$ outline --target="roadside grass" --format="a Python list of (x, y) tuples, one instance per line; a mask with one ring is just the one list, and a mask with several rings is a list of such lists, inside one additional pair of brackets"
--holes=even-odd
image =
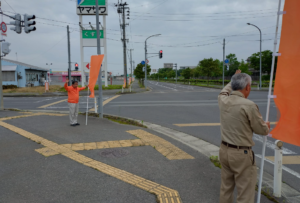
[[(5, 89), (4, 88), (3, 93), (36, 93), (40, 94), (45, 93), (45, 87), (43, 86), (37, 86), (35, 87), (28, 87), (12, 89)], [(49, 90), (49, 92), (55, 92), (60, 91), (61, 87), (60, 85), (50, 85)]]
[(211, 155), (210, 160), (216, 167), (221, 168), (221, 164), (218, 158), (218, 156), (212, 156)]
[[(4, 88), (3, 93), (34, 93), (41, 94), (45, 93), (45, 87), (43, 86), (38, 86), (34, 87), (27, 87), (21, 88), (9, 89), (5, 89)], [(65, 88), (59, 85), (50, 85), (49, 90), (49, 92), (66, 92)], [(105, 87), (103, 84), (102, 89), (104, 90), (121, 89), (122, 89), (122, 85), (108, 85), (108, 87)], [(97, 84), (94, 89), (97, 90), (99, 89)], [(87, 91), (87, 89), (83, 90), (86, 91)], [(80, 85), (79, 87), (81, 87)]]

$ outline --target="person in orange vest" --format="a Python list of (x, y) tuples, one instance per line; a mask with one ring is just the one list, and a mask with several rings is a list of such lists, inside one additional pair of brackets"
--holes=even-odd
[(72, 86), (68, 86), (69, 79), (66, 79), (66, 83), (65, 83), (64, 87), (68, 93), (69, 114), (70, 120), (70, 125), (74, 127), (81, 124), (79, 124), (77, 121), (79, 104), (78, 106), (79, 99), (79, 92), (85, 89), (89, 86), (79, 88), (78, 86), (78, 82), (76, 81), (72, 81)]

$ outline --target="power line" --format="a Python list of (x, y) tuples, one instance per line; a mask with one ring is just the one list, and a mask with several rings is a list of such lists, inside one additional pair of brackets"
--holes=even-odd
[[(204, 20), (232, 20), (241, 19), (256, 18), (269, 17), (273, 17), (277, 15), (270, 15), (268, 16), (253, 16), (249, 17), (251, 16), (244, 18), (226, 18), (212, 19), (208, 18)], [(151, 18), (147, 19), (136, 19), (138, 20), (153, 21), (157, 20), (160, 21), (166, 21), (171, 22), (184, 21), (182, 22), (191, 21), (199, 21), (199, 19), (191, 20), (192, 19), (188, 20), (172, 20), (156, 19)]]
[(3, 0), (7, 3), (5, 4), (8, 4), (9, 7), (15, 12), (15, 11), (6, 0)]
[[(277, 9), (263, 9), (265, 10), (260, 10), (244, 11), (229, 11), (225, 12), (209, 13), (200, 13), (203, 14), (220, 14), (235, 13), (241, 13), (254, 12), (263, 11), (272, 10), (276, 12)], [(164, 13), (160, 15), (200, 15), (198, 14), (194, 14), (188, 13), (188, 14), (186, 13), (180, 14)], [(144, 13), (146, 14), (159, 14), (161, 13)], [(143, 13), (145, 12), (132, 12), (135, 13)]]

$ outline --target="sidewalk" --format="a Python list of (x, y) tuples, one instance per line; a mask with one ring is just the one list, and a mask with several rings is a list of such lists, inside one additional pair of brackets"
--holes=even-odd
[[(71, 127), (68, 122), (68, 115), (52, 113), (25, 113), (9, 111), (0, 111), (0, 159), (1, 167), (0, 202), (85, 202), (118, 203), (136, 203), (175, 202), (193, 203), (204, 202), (213, 203), (219, 201), (220, 177), (220, 169), (214, 166), (206, 156), (174, 139), (151, 129), (115, 123), (107, 119), (89, 117), (88, 126), (84, 126), (85, 116), (78, 115), (80, 126)], [(266, 197), (262, 196), (262, 202), (271, 203)]]

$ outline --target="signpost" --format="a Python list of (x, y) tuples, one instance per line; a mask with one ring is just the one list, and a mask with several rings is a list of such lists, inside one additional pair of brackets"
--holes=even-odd
[(227, 70), (229, 70), (229, 59), (225, 59), (224, 62), (227, 67)]
[(144, 65), (145, 65), (145, 61), (141, 61), (141, 64)]
[[(76, 10), (78, 15), (96, 15), (96, 9), (95, 0), (76, 0), (77, 2)], [(107, 15), (107, 1), (105, 0), (98, 0), (99, 15)]]
[[(82, 30), (82, 37), (83, 47), (95, 47), (97, 43), (97, 37), (96, 30)], [(104, 47), (104, 42), (103, 38), (104, 38), (103, 30), (100, 30), (100, 41), (101, 47)]]
[[(100, 43), (101, 47), (104, 47), (104, 58), (103, 65), (105, 74), (105, 78), (107, 78), (108, 78), (107, 71), (107, 47), (106, 38), (104, 38), (104, 36), (106, 37), (106, 15), (108, 15), (108, 0), (75, 0), (76, 2), (76, 12), (78, 16), (79, 14), (79, 25), (81, 29), (80, 36), (80, 41), (81, 63), (81, 68), (82, 76), (84, 76), (85, 72), (89, 72), (89, 63), (85, 62), (84, 61), (84, 47), (97, 47), (97, 30), (91, 26), (93, 28), (90, 30), (88, 30), (82, 26), (83, 24), (83, 19), (82, 21), (83, 16), (96, 15), (96, 2), (98, 5), (98, 15), (102, 15), (103, 17), (103, 24), (102, 29), (104, 30), (100, 30)], [(82, 83), (82, 87), (87, 78), (83, 77)], [(108, 82), (107, 79), (105, 79), (105, 86), (108, 86)], [(99, 23), (98, 26), (99, 28)]]
[(1, 28), (2, 34), (3, 36), (7, 36), (6, 32), (7, 30), (7, 26), (5, 22), (2, 22), (1, 24)]

